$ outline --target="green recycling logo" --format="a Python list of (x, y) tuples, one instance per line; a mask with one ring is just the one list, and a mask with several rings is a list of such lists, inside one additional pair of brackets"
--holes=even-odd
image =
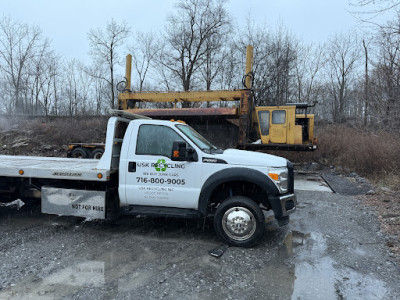
[(159, 159), (155, 165), (155, 170), (158, 171), (162, 171), (162, 172), (166, 171), (168, 166), (167, 165), (165, 160), (163, 159)]

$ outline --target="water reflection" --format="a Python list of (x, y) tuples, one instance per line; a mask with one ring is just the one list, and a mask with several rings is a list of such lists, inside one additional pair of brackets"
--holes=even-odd
[[(341, 299), (345, 298), (350, 299), (380, 299), (384, 298), (387, 291), (383, 282), (371, 274), (366, 274), (359, 269), (359, 270), (340, 263), (337, 259), (337, 255), (330, 247), (331, 237), (325, 236), (321, 233), (314, 232), (305, 235), (292, 232), (293, 237), (288, 240), (292, 242), (292, 246), (287, 248), (294, 249), (295, 244), (303, 246), (296, 253), (294, 260), (296, 266), (295, 275), (295, 280), (292, 299)], [(348, 255), (350, 256), (357, 252), (357, 249), (347, 248), (340, 250), (345, 251), (349, 251)]]
[(312, 235), (309, 233), (305, 233), (307, 234), (297, 231), (289, 231), (286, 236), (283, 243), (284, 247), (284, 248), (288, 253), (289, 257), (293, 255), (293, 248), (295, 247), (304, 245), (305, 241)]
[(298, 232), (289, 232), (284, 241), (275, 245), (272, 250), (261, 247), (253, 249), (229, 248), (222, 258), (218, 259), (211, 256), (204, 250), (210, 248), (210, 244), (185, 244), (185, 246), (169, 242), (140, 245), (131, 248), (117, 247), (111, 247), (86, 258), (77, 259), (76, 263), (65, 266), (53, 267), (45, 271), (46, 275), (41, 276), (37, 275), (29, 277), (16, 285), (0, 292), (0, 299), (34, 299), (85, 298), (90, 297), (107, 299), (143, 297), (147, 298), (190, 299), (241, 298), (240, 295), (251, 295), (253, 299), (285, 299), (290, 298), (293, 292), (295, 277), (295, 266), (285, 262), (293, 253), (293, 249), (303, 237)]
[(104, 285), (105, 281), (105, 262), (101, 261), (85, 261), (69, 267), (68, 267), (57, 272), (43, 279), (43, 285), (46, 286), (63, 285), (80, 287), (87, 286), (96, 286), (98, 287)]
[(0, 291), (0, 299), (85, 299), (89, 298), (104, 299), (152, 299), (156, 298), (181, 299), (333, 299), (342, 297), (357, 298), (370, 295), (385, 296), (385, 289), (383, 283), (378, 281), (372, 276), (365, 276), (354, 270), (340, 266), (328, 254), (327, 238), (319, 233), (304, 233), (292, 230), (265, 240), (265, 245), (251, 249), (229, 248), (221, 258), (217, 259), (208, 254), (208, 250), (216, 246), (208, 241), (199, 241), (189, 242), (186, 235), (182, 240), (176, 237), (157, 239), (153, 236), (138, 235), (127, 231), (117, 238), (110, 232), (110, 243), (90, 245), (91, 252), (78, 252), (73, 263), (62, 261), (60, 265), (54, 264), (35, 274), (27, 277), (16, 285)]

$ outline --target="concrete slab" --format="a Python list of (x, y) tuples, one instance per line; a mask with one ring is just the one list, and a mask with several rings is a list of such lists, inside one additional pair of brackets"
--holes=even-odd
[(325, 172), (320, 175), (329, 185), (335, 193), (352, 196), (353, 195), (357, 195), (364, 194), (373, 189), (373, 185), (372, 187), (367, 180), (359, 176), (352, 176), (352, 177), (342, 174), (334, 172)]
[(303, 173), (295, 173), (295, 184), (294, 186), (295, 190), (307, 191), (311, 191), (328, 192), (332, 193), (333, 191), (321, 176), (317, 174)]

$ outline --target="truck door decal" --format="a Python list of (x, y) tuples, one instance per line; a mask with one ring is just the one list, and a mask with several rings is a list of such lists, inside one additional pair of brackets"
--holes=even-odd
[(167, 167), (165, 159), (159, 159), (155, 165), (155, 170), (158, 171), (162, 171), (162, 172), (166, 171), (168, 166)]
[(198, 204), (198, 197), (200, 192), (199, 179), (201, 176), (201, 168), (202, 162), (198, 161), (171, 161), (172, 150), (172, 146), (175, 141), (181, 141), (188, 143), (179, 133), (172, 128), (164, 125), (142, 124), (139, 128), (135, 150), (135, 153), (130, 153), (129, 161), (136, 161), (136, 173), (126, 173), (126, 204), (131, 205), (139, 205), (190, 208), (196, 209)]

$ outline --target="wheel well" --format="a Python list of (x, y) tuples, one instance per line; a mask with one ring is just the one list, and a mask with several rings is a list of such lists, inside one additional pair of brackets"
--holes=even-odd
[(244, 181), (230, 181), (221, 184), (214, 189), (208, 201), (209, 207), (212, 211), (223, 201), (229, 197), (236, 196), (244, 196), (250, 198), (258, 204), (262, 204), (269, 210), (271, 207), (268, 201), (268, 196), (267, 192), (258, 185), (252, 182)]

